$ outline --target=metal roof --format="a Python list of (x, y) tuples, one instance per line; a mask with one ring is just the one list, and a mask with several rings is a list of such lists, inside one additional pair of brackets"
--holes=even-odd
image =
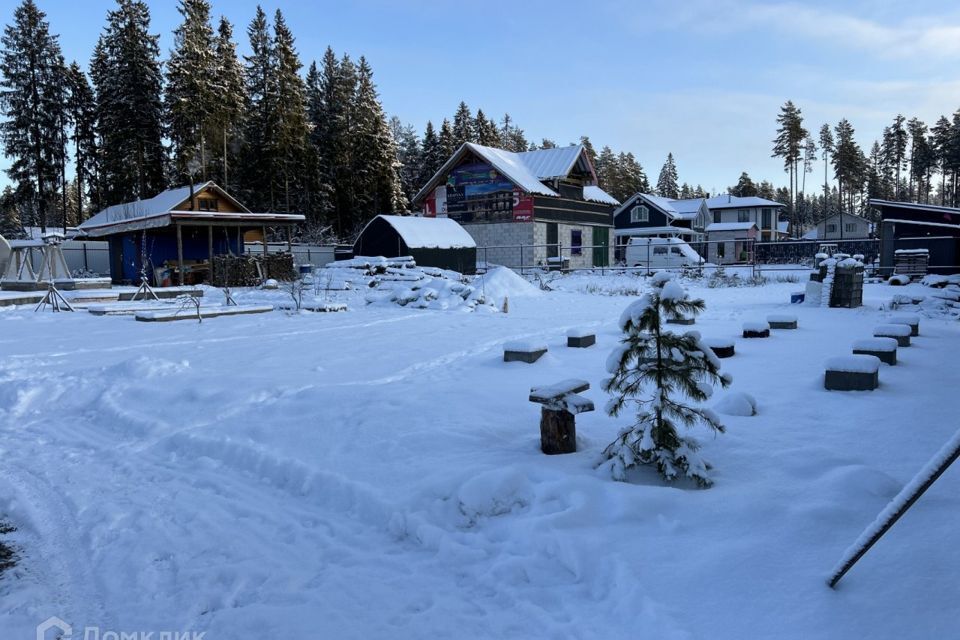
[(746, 197), (740, 197), (729, 194), (723, 194), (707, 199), (707, 205), (709, 209), (743, 208), (760, 207), (785, 207), (782, 203), (777, 202), (754, 196)]
[(260, 224), (301, 222), (305, 220), (305, 216), (297, 214), (253, 213), (245, 207), (212, 181), (193, 185), (193, 193), (211, 187), (241, 210), (237, 213), (223, 213), (204, 211), (177, 210), (176, 207), (190, 198), (191, 186), (184, 186), (170, 189), (148, 199), (110, 206), (90, 218), (77, 227), (78, 232), (83, 235), (94, 237), (168, 226), (175, 219), (193, 219), (211, 222), (240, 221)]
[[(463, 144), (434, 175), (413, 199), (415, 203), (422, 201), (429, 193), (460, 161), (468, 153), (472, 153), (489, 163), (505, 177), (527, 193), (559, 197), (557, 192), (545, 185), (541, 181), (566, 177), (576, 168), (590, 175), (595, 180), (595, 173), (583, 146), (579, 145), (523, 152), (513, 152), (468, 142)], [(598, 188), (592, 188), (589, 193), (594, 197), (587, 198), (585, 188), (585, 198), (606, 204), (619, 204), (616, 200)]]

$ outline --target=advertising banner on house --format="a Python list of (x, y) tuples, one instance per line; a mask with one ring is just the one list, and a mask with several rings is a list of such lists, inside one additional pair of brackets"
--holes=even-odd
[(513, 189), (513, 218), (514, 222), (529, 222), (533, 220), (533, 198), (518, 189)]

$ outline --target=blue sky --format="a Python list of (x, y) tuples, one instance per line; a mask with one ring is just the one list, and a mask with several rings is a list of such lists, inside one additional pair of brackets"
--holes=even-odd
[[(287, 0), (261, 3), (270, 16), (279, 6), (292, 27), (303, 63), (320, 58), (328, 44), (339, 54), (365, 55), (372, 65), (386, 111), (421, 129), (427, 121), (451, 116), (460, 100), (497, 117), (508, 111), (532, 140), (547, 137), (564, 144), (588, 134), (595, 145), (634, 152), (653, 181), (669, 151), (676, 157), (681, 181), (699, 183), (712, 192), (725, 189), (745, 170), (755, 178), (787, 183), (780, 162), (769, 157), (778, 107), (788, 98), (800, 105), (810, 131), (847, 116), (866, 150), (897, 112), (929, 122), (960, 107), (960, 5), (931, 1), (771, 2), (728, 0), (639, 0), (633, 1), (472, 3), (365, 0), (329, 2)], [(37, 0), (60, 37), (65, 56), (87, 62), (113, 0)], [(246, 50), (245, 31), (258, 3), (251, 0), (214, 0), (214, 12), (233, 21), (242, 52)], [(171, 33), (180, 20), (174, 0), (148, 1), (165, 56), (173, 42)], [(0, 18), (6, 24), (17, 2), (2, 0)], [(808, 180), (822, 180), (822, 166)]]

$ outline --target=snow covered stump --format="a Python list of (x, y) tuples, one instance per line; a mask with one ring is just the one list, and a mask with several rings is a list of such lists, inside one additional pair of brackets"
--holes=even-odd
[(735, 356), (735, 341), (731, 339), (719, 338), (706, 338), (702, 340), (713, 352), (718, 358), (727, 358)]
[(871, 355), (850, 355), (834, 357), (827, 361), (824, 386), (828, 390), (851, 391), (872, 391), (878, 387), (880, 359)]
[(772, 314), (767, 317), (767, 321), (771, 329), (794, 330), (798, 328), (798, 321), (797, 316), (790, 314)]
[(528, 363), (534, 363), (548, 351), (547, 345), (539, 342), (521, 341), (513, 341), (505, 344), (504, 349), (503, 361), (506, 362), (518, 361)]
[(552, 385), (530, 388), (529, 401), (542, 404), (540, 427), (542, 452), (549, 455), (572, 453), (576, 451), (575, 414), (594, 411), (593, 401), (577, 394), (590, 388), (589, 382), (577, 379), (569, 379)]
[(742, 327), (742, 338), (767, 338), (770, 334), (770, 324), (766, 322), (745, 322)]
[(596, 337), (594, 332), (584, 329), (572, 329), (567, 332), (567, 346), (573, 348), (586, 348), (592, 346), (596, 343)]
[(919, 336), (919, 325), (920, 319), (918, 315), (914, 314), (898, 314), (890, 318), (889, 323), (892, 324), (901, 324), (909, 326), (911, 329), (911, 336), (915, 337)]
[(912, 329), (909, 325), (901, 324), (885, 324), (876, 326), (873, 333), (873, 337), (886, 337), (896, 339), (899, 347), (907, 347), (911, 345), (910, 337), (912, 333)]
[(898, 344), (896, 339), (883, 337), (856, 340), (853, 345), (853, 354), (862, 355), (869, 355), (877, 357), (880, 361), (892, 366), (897, 364), (897, 350)]

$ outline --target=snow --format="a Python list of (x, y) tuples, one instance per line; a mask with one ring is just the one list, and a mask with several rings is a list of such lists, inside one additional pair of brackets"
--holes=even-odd
[(751, 395), (743, 392), (731, 391), (727, 391), (721, 400), (714, 405), (713, 409), (718, 413), (726, 415), (748, 417), (753, 416), (757, 414), (757, 402)]
[[(0, 308), (0, 518), (19, 526), (7, 539), (21, 547), (20, 565), (0, 579), (0, 636), (32, 639), (37, 622), (58, 614), (78, 629), (95, 624), (113, 631), (189, 629), (218, 638), (593, 638), (922, 638), (947, 636), (956, 623), (955, 585), (960, 556), (950, 544), (960, 523), (960, 473), (947, 472), (833, 592), (822, 583), (834, 561), (957, 428), (949, 392), (960, 384), (960, 322), (930, 317), (906, 366), (885, 369), (881, 394), (833, 394), (822, 389), (823, 362), (886, 321), (889, 287), (866, 283), (863, 308), (852, 310), (787, 305), (794, 283), (712, 290), (701, 281), (680, 280), (708, 309), (696, 321), (705, 335), (735, 338), (743, 321), (794, 310), (805, 330), (758, 341), (737, 340), (737, 357), (722, 361), (736, 381), (710, 403), (719, 404), (729, 392), (748, 392), (761, 403), (759, 417), (723, 415), (727, 433), (713, 437), (695, 428), (716, 485), (705, 492), (664, 485), (646, 468), (619, 484), (594, 466), (601, 451), (633, 417), (610, 418), (602, 410), (605, 355), (621, 340), (616, 320), (635, 295), (598, 295), (632, 285), (649, 291), (649, 279), (609, 274), (565, 276), (553, 290), (502, 313), (469, 313), (364, 305), (365, 289), (330, 293), (352, 311), (332, 314), (266, 314), (151, 325), (122, 316), (33, 313), (32, 307)], [(585, 379), (599, 410), (577, 416), (578, 453), (544, 457), (539, 450), (539, 406), (527, 400), (530, 387), (570, 378)], [(503, 364), (501, 346), (511, 340), (542, 341), (551, 351), (532, 367)], [(567, 329), (595, 327), (598, 349), (561, 349)], [(290, 298), (285, 291), (235, 290), (240, 304), (275, 304)], [(927, 292), (914, 282), (903, 293)]]
[(483, 292), (485, 297), (492, 300), (501, 301), (505, 298), (517, 298), (538, 297), (544, 295), (541, 290), (510, 269), (502, 266), (492, 268), (482, 275), (476, 277), (472, 283), (473, 287)]
[(911, 329), (909, 325), (903, 324), (883, 324), (875, 326), (873, 333), (874, 337), (906, 337), (911, 335)]
[(888, 284), (893, 285), (904, 286), (910, 284), (911, 278), (908, 276), (900, 274), (894, 274), (887, 279)]
[(409, 249), (433, 248), (438, 249), (467, 248), (476, 248), (476, 242), (458, 222), (450, 218), (432, 218), (417, 216), (377, 215), (395, 229)]
[(549, 350), (546, 342), (539, 340), (534, 340), (515, 340), (504, 343), (503, 347), (504, 351), (525, 352), (531, 352)]
[(883, 337), (870, 338), (860, 339), (853, 342), (852, 348), (856, 350), (865, 350), (879, 352), (889, 352), (897, 350), (898, 344), (897, 340), (893, 338)]
[(719, 348), (727, 348), (734, 347), (736, 340), (729, 338), (723, 338), (711, 337), (703, 339), (704, 344), (712, 349)]
[(666, 283), (663, 287), (660, 293), (661, 300), (670, 300), (681, 301), (687, 299), (688, 295), (686, 289), (678, 282), (673, 280)]
[(898, 324), (917, 325), (920, 321), (919, 315), (910, 313), (900, 313), (892, 315), (889, 319), (889, 322), (893, 324)]
[(591, 185), (583, 186), (583, 196), (584, 200), (617, 206), (621, 203), (598, 186)]
[(768, 331), (770, 327), (768, 322), (753, 321), (749, 321), (742, 324), (742, 330), (752, 332), (759, 332)]
[[(925, 255), (929, 254), (929, 249), (898, 249), (893, 252), (897, 255)], [(953, 226), (958, 226), (956, 225), (950, 225)]]
[(796, 322), (799, 320), (795, 314), (785, 314), (779, 313), (777, 314), (771, 314), (767, 316), (767, 323), (785, 323)]
[(875, 373), (879, 370), (880, 360), (876, 356), (860, 354), (836, 356), (827, 360), (825, 366), (826, 370), (830, 371), (860, 373)]
[(566, 332), (566, 336), (570, 338), (582, 338), (591, 336), (596, 334), (595, 329), (579, 328), (571, 328)]
[(704, 229), (708, 233), (715, 232), (748, 230), (757, 226), (755, 222), (729, 222), (727, 223), (711, 223)]

